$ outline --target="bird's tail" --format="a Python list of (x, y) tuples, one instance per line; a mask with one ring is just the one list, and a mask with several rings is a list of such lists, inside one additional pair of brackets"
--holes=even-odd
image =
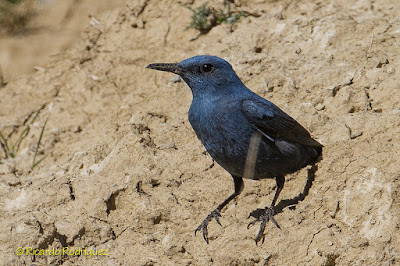
[(318, 162), (323, 159), (322, 151), (322, 147), (308, 147), (309, 150), (312, 155), (308, 163), (306, 164), (310, 165), (314, 164)]

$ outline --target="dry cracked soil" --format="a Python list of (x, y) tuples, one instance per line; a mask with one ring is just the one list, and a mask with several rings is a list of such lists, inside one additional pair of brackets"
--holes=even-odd
[[(185, 30), (191, 19), (190, 7), (197, 8), (204, 2), (191, 0), (139, 1), (129, 0), (120, 8), (109, 10), (83, 25), (80, 39), (64, 51), (57, 54), (40, 71), (15, 78), (0, 89), (0, 129), (12, 153), (7, 156), (3, 145), (0, 156), (0, 257), (4, 265), (227, 265), (400, 265), (400, 70), (400, 0), (303, 0), (287, 1), (265, 0), (242, 0), (231, 2), (231, 10), (243, 11), (244, 15), (234, 25), (220, 24), (201, 36), (195, 29)], [(247, 228), (249, 213), (270, 203), (275, 189), (274, 180), (246, 181), (242, 194), (222, 212), (221, 226), (212, 221), (209, 227), (210, 245), (198, 235), (194, 237), (194, 230), (212, 209), (234, 190), (230, 175), (212, 161), (191, 128), (187, 116), (192, 97), (187, 85), (170, 74), (144, 69), (147, 64), (155, 62), (176, 62), (198, 54), (213, 54), (229, 60), (244, 83), (251, 89), (279, 106), (303, 125), (325, 146), (323, 158), (314, 177), (307, 168), (286, 177), (287, 181), (278, 201), (279, 212), (275, 217), (282, 229), (267, 224), (264, 245), (255, 245), (254, 239), (259, 225)], [(101, 251), (101, 255), (44, 255), (16, 254), (18, 247), (40, 250)], [(209, 5), (224, 9), (224, 1), (209, 1)]]

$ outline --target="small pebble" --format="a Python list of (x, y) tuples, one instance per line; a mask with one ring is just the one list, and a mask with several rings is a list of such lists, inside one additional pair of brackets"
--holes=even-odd
[(176, 83), (177, 83), (181, 81), (181, 78), (179, 76), (175, 76), (169, 80), (171, 81), (169, 82)]
[(33, 69), (39, 72), (46, 72), (46, 69), (42, 67), (38, 66), (34, 66)]
[(325, 105), (321, 103), (319, 103), (314, 107), (319, 111), (324, 110), (325, 109)]

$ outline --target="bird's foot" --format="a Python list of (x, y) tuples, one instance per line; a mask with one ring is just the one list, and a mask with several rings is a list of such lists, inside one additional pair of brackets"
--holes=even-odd
[(218, 209), (215, 209), (215, 210), (211, 212), (195, 231), (195, 235), (196, 235), (198, 231), (203, 231), (203, 237), (207, 244), (209, 243), (208, 235), (208, 231), (207, 227), (212, 218), (214, 218), (219, 225), (222, 226), (222, 225), (219, 220), (219, 217), (221, 217), (220, 213)]
[(255, 240), (256, 244), (262, 239), (261, 245), (262, 244), (263, 244), (265, 239), (264, 232), (266, 225), (269, 220), (273, 223), (279, 228), (280, 228), (279, 224), (277, 222), (274, 218), (274, 211), (273, 207), (262, 209), (260, 215), (253, 221), (249, 223), (247, 227), (248, 229), (256, 223), (256, 222), (261, 221), (260, 228)]

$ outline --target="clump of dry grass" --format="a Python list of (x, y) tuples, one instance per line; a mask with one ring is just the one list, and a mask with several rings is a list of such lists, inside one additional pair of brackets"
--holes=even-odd
[(12, 34), (17, 34), (25, 31), (31, 19), (34, 17), (36, 8), (37, 0), (0, 0), (0, 32)]
[[(8, 135), (3, 135), (0, 129), (0, 147), (3, 151), (5, 155), (5, 159), (10, 158), (15, 158), (22, 142), (27, 137), (30, 132), (32, 126), (46, 105), (42, 105), (40, 109), (34, 113), (32, 113), (24, 123), (24, 128), (17, 138), (17, 140), (12, 143), (10, 142), (11, 137), (14, 132)], [(31, 166), (32, 171), (39, 163), (45, 159), (46, 155), (41, 158), (42, 159), (36, 160), (39, 153), (39, 150), (43, 136), (50, 114), (49, 114), (46, 119), (41, 129), (40, 134), (38, 140), (36, 144), (35, 151), (33, 156), (33, 160)]]

